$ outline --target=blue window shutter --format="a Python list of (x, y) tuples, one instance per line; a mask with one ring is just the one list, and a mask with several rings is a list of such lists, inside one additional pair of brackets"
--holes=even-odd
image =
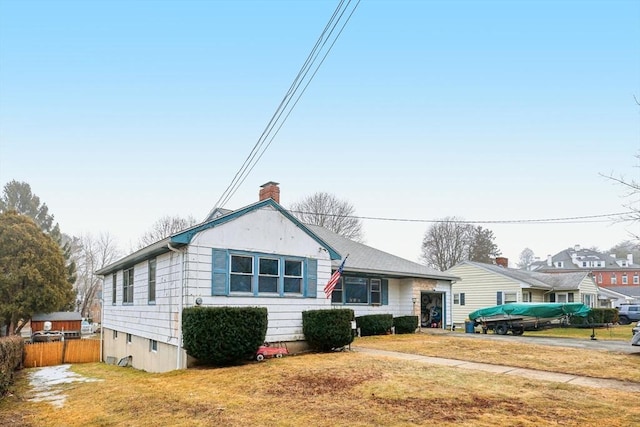
[(460, 293), (460, 297), (459, 295), (460, 301), (460, 305), (465, 305), (465, 293)]
[(311, 298), (317, 298), (317, 259), (306, 259), (306, 270), (305, 285), (304, 296)]
[(502, 296), (503, 298), (503, 293), (500, 291), (498, 291), (497, 294), (497, 305), (501, 305), (503, 304), (502, 300), (503, 302)]
[(381, 282), (382, 303), (382, 305), (387, 305), (389, 304), (388, 299), (388, 280), (386, 279), (382, 279)]
[(225, 250), (221, 250), (213, 249), (212, 254), (212, 295), (228, 295), (228, 252)]
[(555, 293), (551, 293), (549, 296), (549, 302), (555, 303), (556, 301), (556, 297)]

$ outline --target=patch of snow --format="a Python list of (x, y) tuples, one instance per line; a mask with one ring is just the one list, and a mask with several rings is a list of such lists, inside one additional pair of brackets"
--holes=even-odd
[(101, 381), (97, 379), (87, 378), (75, 373), (70, 370), (71, 365), (65, 363), (65, 365), (37, 368), (29, 372), (29, 378), (30, 384), (33, 388), (33, 396), (29, 401), (39, 402), (44, 401), (49, 402), (54, 406), (58, 408), (62, 407), (66, 399), (66, 395), (62, 394), (62, 390), (60, 385), (76, 382), (86, 382)]

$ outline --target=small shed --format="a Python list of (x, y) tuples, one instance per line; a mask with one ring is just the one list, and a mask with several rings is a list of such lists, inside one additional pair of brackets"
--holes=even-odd
[(64, 331), (66, 337), (80, 336), (82, 317), (79, 312), (54, 312), (52, 313), (41, 313), (33, 315), (31, 322), (31, 330), (34, 332), (43, 331), (45, 322), (51, 322), (51, 331)]

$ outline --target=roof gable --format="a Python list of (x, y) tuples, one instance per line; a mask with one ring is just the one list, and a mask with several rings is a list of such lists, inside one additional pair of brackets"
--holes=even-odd
[(271, 198), (269, 198), (229, 213), (217, 217), (204, 223), (195, 226), (170, 236), (170, 244), (189, 244), (196, 234), (205, 230), (216, 227), (231, 221), (239, 217), (259, 209), (270, 207), (276, 210), (303, 231), (327, 250), (332, 260), (336, 260), (341, 259), (341, 255), (331, 246), (323, 240), (299, 220)]

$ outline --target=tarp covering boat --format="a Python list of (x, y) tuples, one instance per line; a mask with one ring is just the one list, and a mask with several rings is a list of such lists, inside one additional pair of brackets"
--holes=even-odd
[(491, 318), (497, 316), (513, 317), (517, 316), (541, 318), (547, 319), (563, 317), (567, 315), (585, 317), (589, 314), (590, 308), (581, 303), (510, 303), (501, 305), (479, 309), (469, 314), (469, 319), (473, 321), (481, 319)]

